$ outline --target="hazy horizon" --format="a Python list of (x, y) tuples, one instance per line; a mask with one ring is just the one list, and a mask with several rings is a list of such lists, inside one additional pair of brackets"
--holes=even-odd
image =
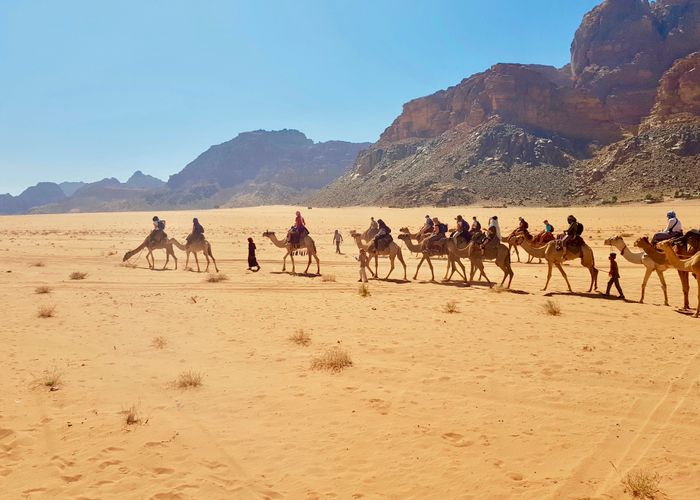
[(570, 43), (584, 13), (599, 2), (591, 0), (564, 2), (501, 2), (498, 9), (474, 1), (417, 2), (409, 7), (397, 1), (344, 3), (315, 0), (297, 4), (212, 1), (203, 6), (184, 1), (123, 2), (118, 5), (73, 0), (57, 3), (11, 0), (0, 5), (0, 51), (7, 76), (0, 81), (0, 169), (7, 174), (0, 183), (0, 193), (17, 194), (40, 181), (95, 181), (107, 177), (128, 178), (136, 169), (165, 180), (212, 145), (224, 142), (247, 130), (298, 129), (316, 142), (332, 140), (373, 143), (398, 114), (406, 101), (444, 89), (499, 62), (536, 63), (562, 66), (568, 62)]

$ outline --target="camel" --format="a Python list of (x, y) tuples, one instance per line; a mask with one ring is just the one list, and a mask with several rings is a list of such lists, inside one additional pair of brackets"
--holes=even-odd
[[(640, 238), (635, 241), (635, 246), (643, 250), (648, 257), (658, 266), (674, 267), (670, 263), (663, 252), (658, 250), (653, 246), (648, 237), (645, 236)], [(677, 269), (682, 288), (684, 299), (683, 309), (690, 309), (689, 302), (689, 272)]]
[(373, 239), (377, 234), (379, 230), (377, 226), (374, 227), (370, 226), (369, 228), (362, 233), (362, 240), (368, 243), (373, 240)]
[(665, 263), (658, 263), (648, 254), (644, 252), (636, 253), (629, 249), (621, 236), (614, 236), (605, 240), (603, 244), (615, 247), (628, 262), (639, 265), (644, 265), (646, 268), (645, 273), (641, 287), (641, 295), (639, 303), (643, 303), (645, 295), (645, 289), (652, 272), (656, 272), (658, 276), (664, 296), (664, 305), (669, 306), (668, 302), (667, 287), (663, 273), (670, 267)]
[(177, 258), (174, 253), (173, 246), (173, 240), (169, 240), (164, 232), (162, 236), (158, 241), (154, 241), (150, 235), (145, 239), (143, 243), (133, 250), (127, 252), (123, 258), (123, 262), (127, 261), (132, 257), (144, 249), (147, 249), (146, 259), (152, 271), (155, 267), (155, 260), (153, 254), (153, 250), (164, 249), (166, 252), (166, 260), (162, 269), (166, 270), (170, 257), (172, 256), (175, 262), (175, 269), (177, 269)]
[(546, 259), (548, 264), (548, 273), (545, 285), (542, 291), (546, 291), (552, 275), (552, 269), (555, 265), (566, 281), (569, 292), (573, 292), (565, 272), (562, 267), (562, 263), (569, 260), (574, 260), (580, 257), (582, 265), (588, 269), (591, 276), (591, 282), (588, 290), (589, 294), (594, 288), (597, 290), (597, 283), (598, 271), (595, 267), (595, 258), (592, 250), (585, 242), (581, 248), (581, 255), (576, 255), (570, 252), (567, 247), (566, 253), (563, 249), (557, 249), (557, 241), (551, 241), (543, 247), (535, 247), (526, 237), (520, 236), (518, 238), (519, 245), (529, 254), (535, 257)]
[(349, 234), (355, 241), (360, 250), (365, 250), (370, 257), (374, 254), (375, 265), (374, 276), (377, 277), (378, 261), (378, 256), (381, 255), (389, 256), (390, 262), (390, 269), (385, 279), (388, 279), (395, 267), (394, 262), (397, 257), (404, 269), (404, 281), (407, 281), (406, 271), (407, 272), (406, 264), (403, 258), (401, 249), (393, 240), (386, 249), (376, 251), (373, 241), (366, 245), (362, 243), (362, 235), (353, 230)]
[(667, 240), (660, 243), (660, 247), (670, 265), (680, 271), (687, 273), (694, 273), (698, 287), (698, 303), (694, 317), (700, 317), (700, 252), (698, 252), (686, 259), (680, 259), (672, 247), (672, 242)]
[(480, 270), (480, 280), (483, 276), (489, 284), (490, 282), (485, 273), (483, 265), (483, 260), (493, 260), (497, 266), (502, 270), (504, 274), (500, 286), (502, 286), (508, 278), (508, 283), (506, 288), (510, 288), (514, 274), (511, 264), (510, 250), (500, 242), (494, 251), (487, 248), (485, 253), (476, 241), (471, 241), (460, 253), (460, 257), (464, 252), (471, 261), (470, 275), (469, 282), (473, 280), (476, 270)]
[(211, 244), (203, 237), (183, 245), (173, 238), (171, 242), (181, 250), (186, 252), (186, 260), (185, 269), (187, 270), (189, 261), (190, 253), (193, 253), (197, 267), (197, 272), (201, 272), (197, 255), (198, 252), (202, 252), (206, 259), (207, 265), (204, 272), (208, 272), (210, 264), (210, 257), (214, 265), (216, 272), (219, 272), (216, 262), (211, 249)]
[(424, 260), (428, 263), (431, 273), (431, 281), (435, 281), (434, 271), (430, 256), (445, 255), (449, 258), (443, 281), (447, 280), (447, 275), (453, 262), (456, 262), (462, 270), (461, 275), (466, 283), (466, 271), (459, 257), (456, 253), (456, 246), (454, 241), (450, 238), (445, 238), (439, 242), (440, 246), (438, 251), (429, 251), (419, 240), (417, 245), (413, 243), (413, 235), (405, 228), (401, 228), (401, 233), (397, 238), (403, 241), (409, 251), (413, 253), (420, 253), (422, 257), (418, 265), (413, 280), (417, 279), (418, 272)]
[(289, 255), (292, 265), (292, 273), (296, 275), (295, 268), (294, 254), (298, 252), (302, 253), (305, 252), (308, 256), (308, 261), (307, 266), (303, 274), (307, 274), (313, 258), (316, 261), (317, 267), (316, 275), (320, 275), (320, 264), (315, 243), (308, 233), (302, 238), (298, 247), (287, 241), (286, 239), (280, 240), (276, 237), (275, 233), (271, 231), (265, 231), (261, 236), (269, 238), (276, 247), (287, 249), (283, 259), (283, 267), (281, 271), (286, 272), (286, 259)]

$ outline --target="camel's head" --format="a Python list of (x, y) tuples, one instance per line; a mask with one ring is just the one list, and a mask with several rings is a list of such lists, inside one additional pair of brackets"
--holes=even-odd
[(406, 227), (401, 227), (399, 230), (399, 232), (407, 234), (408, 233), (410, 233), (409, 229)]
[(350, 236), (354, 238), (361, 237), (361, 236), (357, 231), (353, 230), (351, 230), (349, 234), (350, 234)]
[(123, 257), (123, 262), (126, 262), (129, 258), (130, 256), (128, 251)]
[(641, 247), (644, 245), (648, 246), (651, 245), (650, 240), (649, 242), (648, 236), (643, 236), (639, 238), (634, 242), (635, 247)]
[(400, 232), (402, 233), (398, 235), (397, 238), (405, 241), (406, 240), (410, 240), (411, 238), (410, 234), (404, 233), (406, 232)]
[(618, 242), (622, 240), (621, 236), (617, 235), (608, 238), (604, 241), (604, 245), (609, 246), (613, 246)]
[(268, 238), (273, 236), (276, 234), (272, 231), (266, 230), (266, 231), (262, 233), (262, 237), (268, 237)]
[(662, 241), (657, 244), (658, 247), (670, 247), (673, 245), (673, 241), (671, 240), (664, 240), (666, 241)]

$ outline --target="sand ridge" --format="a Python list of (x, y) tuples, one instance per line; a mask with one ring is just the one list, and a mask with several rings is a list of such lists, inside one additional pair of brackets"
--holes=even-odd
[[(700, 497), (700, 465), (695, 444), (700, 436), (700, 340), (697, 320), (674, 311), (683, 302), (676, 272), (666, 271), (671, 307), (666, 307), (655, 275), (649, 280), (645, 305), (585, 294), (590, 274), (576, 262), (565, 266), (575, 294), (570, 294), (555, 270), (548, 294), (541, 293), (547, 266), (514, 262), (513, 292), (428, 281), (427, 265), (414, 282), (369, 281), (370, 297), (358, 296), (356, 249), (348, 231), (366, 229), (370, 216), (385, 218), (396, 234), (402, 225), (416, 230), (426, 212), (452, 222), (455, 215), (499, 216), (504, 233), (523, 215), (535, 229), (546, 216), (560, 230), (568, 213), (574, 213), (586, 226), (586, 238), (595, 253), (600, 288), (607, 282), (606, 237), (625, 233), (627, 241), (662, 228), (665, 209), (674, 207), (687, 228), (699, 225), (700, 203), (583, 208), (385, 208), (301, 209), (319, 250), (322, 278), (281, 274), (282, 251), (260, 236), (267, 229), (280, 233), (293, 222), (294, 206), (159, 213), (168, 223), (168, 234), (183, 241), (193, 216), (200, 217), (225, 281), (209, 284), (203, 274), (183, 271), (184, 253), (177, 250), (180, 270), (149, 271), (144, 258), (131, 260), (137, 267), (122, 266), (121, 255), (144, 240), (153, 214), (139, 213), (18, 216), (0, 218), (0, 296), (6, 312), (0, 334), (4, 357), (0, 370), (6, 386), (0, 393), (0, 482), (7, 498), (624, 498), (620, 475), (637, 468), (659, 473), (663, 490), (672, 498)], [(349, 352), (353, 365), (336, 374), (311, 369), (312, 359), (335, 345)], [(629, 300), (637, 300), (644, 269), (619, 258), (623, 289)], [(246, 272), (246, 236), (254, 236), (262, 271)], [(202, 374), (202, 387), (181, 390), (174, 382), (187, 369)], [(56, 369), (62, 380), (54, 392), (42, 384), (45, 372)], [(335, 255), (331, 235), (336, 227), (344, 234), (343, 255)], [(142, 424), (126, 426), (124, 410), (137, 406)], [(546, 299), (556, 301), (563, 314), (553, 318), (541, 310)], [(309, 346), (296, 345), (288, 338), (300, 328), (311, 337)], [(419, 261), (397, 239), (407, 261), (409, 279)], [(41, 305), (56, 306), (53, 318), (37, 318)], [(502, 275), (492, 262), (485, 263), (492, 282)], [(443, 275), (445, 260), (434, 259), (436, 278)], [(458, 313), (445, 313), (447, 302), (455, 301)], [(75, 271), (88, 273), (83, 281), (68, 278)], [(164, 263), (164, 251), (156, 251), (156, 266)], [(162, 349), (153, 345), (156, 336), (166, 340)], [(386, 258), (380, 260), (380, 275), (388, 270)], [(698, 293), (691, 280), (691, 307)], [(51, 287), (50, 293), (34, 293), (39, 286)]]

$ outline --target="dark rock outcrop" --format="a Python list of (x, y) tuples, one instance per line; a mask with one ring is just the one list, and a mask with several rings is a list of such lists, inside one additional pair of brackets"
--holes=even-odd
[(8, 194), (0, 195), (0, 213), (7, 214), (13, 214), (24, 213), (28, 211), (33, 207), (44, 204), (57, 202), (66, 198), (65, 194), (57, 184), (48, 182), (41, 182), (34, 186), (28, 188), (19, 195), (15, 197)]

